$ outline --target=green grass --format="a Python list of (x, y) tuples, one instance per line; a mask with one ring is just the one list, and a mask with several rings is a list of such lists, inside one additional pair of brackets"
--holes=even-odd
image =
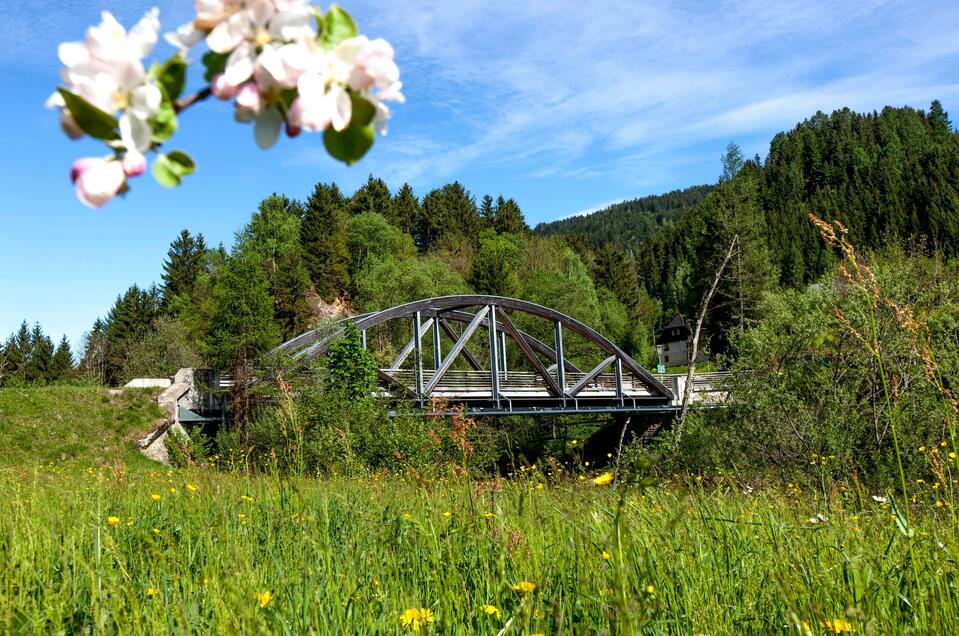
[[(495, 634), (510, 620), (506, 634), (695, 634), (779, 634), (828, 633), (823, 622), (843, 618), (860, 634), (951, 633), (959, 623), (959, 531), (949, 497), (927, 484), (914, 505), (912, 537), (892, 519), (894, 509), (862, 492), (838, 492), (826, 497), (794, 488), (746, 491), (720, 479), (626, 491), (569, 477), (548, 478), (535, 470), (508, 481), (472, 483), (458, 477), (417, 481), (399, 476), (283, 480), (210, 471), (118, 471), (114, 468), (81, 469), (73, 465), (0, 472), (0, 631), (31, 633), (181, 633), (376, 634), (401, 632), (400, 613), (409, 608), (429, 608), (435, 620), (421, 631), (438, 634)], [(911, 583), (907, 544), (912, 540), (920, 580)], [(537, 585), (529, 595), (511, 589), (522, 580)], [(273, 594), (264, 608), (256, 595)], [(487, 603), (502, 612), (486, 615)]]
[(148, 467), (157, 465), (138, 453), (134, 446), (132, 437), (146, 432), (163, 413), (152, 400), (150, 390), (126, 390), (112, 396), (106, 389), (74, 386), (49, 386), (51, 387), (0, 388), (0, 465), (26, 467), (39, 462), (74, 460), (90, 464), (110, 463), (119, 460), (132, 466)]

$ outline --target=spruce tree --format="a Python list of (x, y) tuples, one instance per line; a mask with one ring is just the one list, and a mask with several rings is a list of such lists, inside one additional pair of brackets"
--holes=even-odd
[(203, 271), (206, 257), (206, 245), (202, 234), (197, 234), (194, 238), (187, 229), (183, 229), (180, 234), (170, 245), (166, 259), (163, 264), (162, 285), (163, 306), (168, 306), (174, 297), (181, 295), (187, 297), (191, 296), (195, 288), (197, 280)]
[(393, 198), (390, 204), (389, 213), (385, 215), (390, 222), (404, 232), (412, 236), (415, 230), (415, 225), (419, 212), (420, 204), (410, 184), (404, 183)]
[(52, 379), (53, 366), (54, 346), (49, 337), (43, 331), (39, 323), (35, 323), (30, 335), (31, 347), (30, 361), (25, 370), (25, 380), (29, 383), (46, 383)]
[(73, 356), (69, 342), (65, 334), (63, 335), (59, 343), (53, 356), (50, 379), (54, 381), (68, 380), (73, 371)]
[(370, 212), (375, 212), (385, 216), (389, 214), (391, 203), (391, 194), (388, 187), (384, 181), (370, 174), (367, 181), (358, 189), (350, 199), (348, 209), (351, 215), (355, 215)]
[(300, 233), (306, 267), (317, 293), (326, 301), (332, 301), (348, 289), (350, 282), (348, 269), (349, 259), (346, 243), (346, 222), (343, 197), (336, 185), (317, 184), (306, 203), (306, 211), (302, 224)]
[(480, 216), (483, 222), (485, 228), (495, 229), (495, 223), (496, 209), (491, 195), (485, 194), (481, 201), (480, 208)]
[(596, 252), (592, 271), (594, 281), (597, 287), (604, 287), (613, 293), (616, 298), (631, 312), (637, 308), (640, 298), (639, 291), (640, 285), (635, 265), (631, 257), (623, 250), (612, 243), (606, 243)]
[(516, 201), (511, 198), (504, 201), (502, 197), (499, 197), (496, 207), (494, 226), (497, 232), (502, 233), (512, 233), (516, 234), (529, 232), (529, 228), (526, 224), (519, 206)]
[(90, 331), (84, 335), (83, 346), (83, 355), (79, 364), (79, 371), (88, 379), (100, 385), (106, 384), (106, 352), (107, 348), (106, 323), (97, 317)]

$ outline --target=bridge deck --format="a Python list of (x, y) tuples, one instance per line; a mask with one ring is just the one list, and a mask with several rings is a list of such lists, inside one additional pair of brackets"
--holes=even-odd
[[(445, 399), (450, 404), (464, 404), (469, 411), (488, 413), (529, 412), (550, 412), (554, 413), (584, 411), (625, 412), (647, 411), (670, 412), (677, 410), (681, 404), (686, 378), (685, 374), (662, 374), (654, 376), (673, 391), (674, 399), (667, 402), (651, 391), (642, 381), (629, 376), (623, 378), (621, 398), (617, 390), (616, 376), (612, 373), (599, 374), (588, 382), (574, 395), (559, 396), (551, 392), (544, 379), (536, 373), (523, 371), (507, 371), (498, 373), (498, 393), (501, 403), (496, 407), (489, 371), (463, 370), (449, 370), (441, 379), (431, 394), (435, 398)], [(726, 398), (726, 392), (721, 386), (725, 373), (694, 374), (691, 402), (719, 404)], [(381, 369), (409, 392), (408, 399), (416, 394), (416, 371), (411, 369)], [(570, 390), (586, 377), (586, 373), (567, 372), (565, 376), (566, 390)], [(436, 371), (423, 368), (423, 383), (428, 383)], [(403, 395), (394, 390), (390, 396), (402, 399)], [(555, 372), (551, 376), (558, 382)]]

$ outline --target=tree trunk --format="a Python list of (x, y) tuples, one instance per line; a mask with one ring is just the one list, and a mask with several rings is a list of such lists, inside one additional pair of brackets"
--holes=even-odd
[(733, 236), (724, 258), (716, 271), (712, 285), (704, 296), (698, 314), (690, 351), (689, 363), (680, 412), (676, 427), (675, 444), (679, 443), (687, 414), (692, 390), (692, 385), (696, 362), (698, 355), (699, 343), (702, 327), (709, 305), (718, 287), (727, 266), (736, 251), (738, 240), (738, 234)]

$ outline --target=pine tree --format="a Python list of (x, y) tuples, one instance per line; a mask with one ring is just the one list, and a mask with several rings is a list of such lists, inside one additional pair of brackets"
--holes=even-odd
[(505, 200), (500, 196), (497, 201), (496, 208), (494, 226), (497, 232), (502, 233), (529, 233), (529, 228), (526, 224), (519, 206), (512, 198)]
[(507, 235), (497, 235), (494, 231), (486, 230), (480, 239), (478, 252), (472, 262), (468, 282), (477, 293), (505, 296), (514, 296), (519, 288), (518, 268), (522, 259), (522, 242), (518, 237)]
[(207, 248), (202, 234), (193, 237), (187, 229), (183, 229), (180, 234), (171, 244), (164, 262), (162, 278), (163, 282), (162, 291), (163, 302), (166, 307), (174, 297), (180, 295), (190, 297), (195, 289), (197, 279), (203, 271)]
[(611, 243), (606, 243), (596, 252), (592, 271), (594, 280), (597, 287), (604, 287), (612, 292), (617, 299), (631, 312), (637, 308), (640, 298), (639, 293), (640, 285), (636, 268), (631, 258), (625, 251)]
[(414, 240), (418, 248), (423, 252), (435, 250), (441, 239), (474, 241), (478, 239), (483, 224), (473, 196), (457, 181), (432, 191), (424, 197), (414, 235)]
[(60, 381), (68, 379), (73, 371), (73, 356), (69, 342), (65, 334), (63, 335), (59, 343), (53, 356), (50, 378), (53, 381)]
[(48, 336), (44, 334), (39, 323), (35, 323), (30, 335), (31, 349), (30, 361), (25, 370), (25, 380), (29, 383), (45, 383), (52, 379), (54, 345)]
[(306, 202), (306, 213), (303, 219), (300, 233), (306, 267), (317, 293), (327, 301), (332, 301), (348, 289), (350, 282), (348, 269), (349, 255), (346, 245), (346, 221), (343, 209), (344, 201), (341, 193), (336, 185), (317, 184), (313, 192)]
[(234, 249), (234, 255), (248, 254), (258, 260), (268, 279), (275, 304), (274, 318), (283, 337), (291, 337), (302, 332), (309, 320), (310, 309), (306, 299), (310, 284), (310, 276), (303, 258), (301, 243), (301, 205), (287, 198), (275, 194), (263, 200), (249, 222), (238, 236), (238, 242)]
[(496, 209), (491, 195), (487, 194), (482, 198), (480, 206), (480, 216), (483, 222), (484, 227), (494, 229), (495, 227), (495, 223)]
[(389, 214), (391, 203), (391, 194), (388, 187), (384, 181), (370, 174), (367, 181), (358, 189), (350, 199), (348, 208), (351, 215), (355, 215), (370, 212), (376, 212), (385, 216)]
[(386, 216), (390, 223), (397, 227), (405, 233), (412, 236), (415, 230), (415, 223), (419, 213), (420, 204), (410, 184), (404, 183), (393, 198), (390, 204), (389, 212)]

